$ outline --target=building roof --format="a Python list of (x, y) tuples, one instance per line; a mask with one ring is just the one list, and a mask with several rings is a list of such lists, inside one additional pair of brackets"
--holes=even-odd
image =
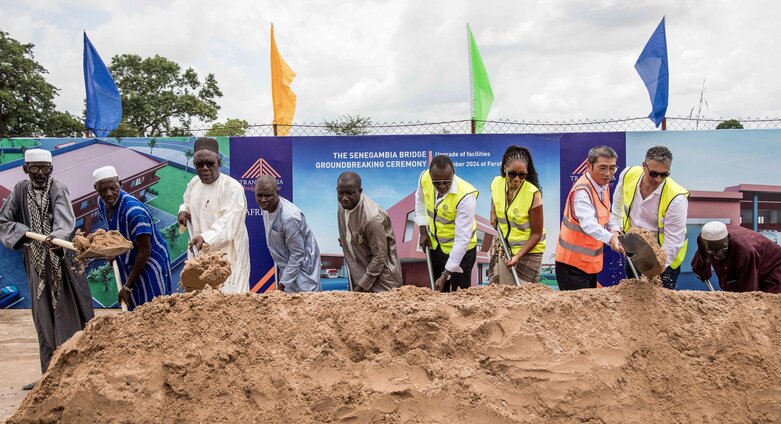
[[(141, 175), (151, 170), (155, 170), (163, 167), (166, 163), (151, 158), (128, 148), (100, 142), (87, 143), (71, 146), (60, 151), (53, 151), (53, 176), (68, 186), (72, 201), (94, 194), (92, 172), (97, 168), (110, 165), (115, 167), (121, 180), (131, 179)], [(17, 181), (28, 178), (20, 165), (0, 172), (0, 185), (12, 191)]]

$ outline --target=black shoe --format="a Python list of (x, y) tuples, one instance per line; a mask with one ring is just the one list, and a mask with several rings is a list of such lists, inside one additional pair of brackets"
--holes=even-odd
[(37, 380), (33, 382), (23, 386), (22, 389), (22, 390), (27, 391), (32, 390), (36, 385), (38, 381)]

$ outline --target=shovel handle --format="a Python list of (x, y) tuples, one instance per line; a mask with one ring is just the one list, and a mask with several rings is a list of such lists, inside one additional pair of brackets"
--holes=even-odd
[[(191, 242), (193, 235), (193, 230), (191, 221), (189, 219), (186, 221), (186, 225), (188, 233), (188, 238)], [(192, 251), (194, 256), (197, 256), (199, 252), (197, 247), (193, 245), (191, 248)]]
[[(497, 231), (499, 239), (500, 239), (502, 248), (507, 258), (512, 258), (511, 252), (509, 248), (498, 224), (494, 227)], [(517, 287), (520, 287), (521, 285), (520, 279), (517, 273), (515, 266), (510, 268), (514, 282)]]
[(425, 249), (427, 264), (428, 271), (430, 282), (430, 287), (432, 291), (436, 291), (435, 282), (433, 271), (432, 262), (430, 254), (430, 248), (427, 246)]
[(715, 290), (712, 285), (709, 279), (705, 279), (704, 282), (707, 286), (709, 289), (709, 291), (715, 291)]
[[(52, 244), (71, 250), (78, 251), (75, 247), (73, 243), (61, 239), (53, 238), (51, 240)], [(25, 233), (26, 237), (34, 240), (42, 242), (46, 240), (47, 236), (29, 231)]]
[[(123, 284), (116, 259), (113, 258), (109, 260), (112, 264), (113, 269), (118, 293), (122, 290)], [(128, 307), (124, 301), (120, 301), (121, 307), (124, 313), (128, 311)]]
[(626, 257), (631, 270), (633, 274), (635, 279), (639, 279), (639, 275), (637, 271), (631, 258), (627, 256), (628, 257)]

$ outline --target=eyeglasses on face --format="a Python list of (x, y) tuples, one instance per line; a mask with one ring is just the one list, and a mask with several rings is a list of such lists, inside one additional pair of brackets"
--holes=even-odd
[(450, 179), (444, 180), (432, 180), (432, 183), (434, 186), (449, 185), (451, 184), (453, 180), (452, 177)]
[(27, 170), (31, 173), (36, 173), (41, 172), (46, 173), (51, 172), (52, 168), (52, 166), (48, 165), (38, 166), (40, 165), (29, 165)]
[(526, 179), (529, 173), (525, 172), (518, 172), (511, 170), (507, 170), (506, 173), (507, 178), (511, 180), (515, 179), (515, 178), (519, 177), (522, 179)]
[(217, 162), (215, 161), (198, 161), (193, 163), (196, 168), (206, 167), (210, 168), (215, 166)]

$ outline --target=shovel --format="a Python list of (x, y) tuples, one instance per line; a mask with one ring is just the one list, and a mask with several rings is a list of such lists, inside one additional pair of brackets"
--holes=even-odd
[(426, 255), (427, 265), (430, 282), (430, 287), (432, 291), (436, 291), (435, 285), (435, 281), (433, 271), (432, 263), (430, 253), (430, 248), (426, 245), (425, 251)]
[(630, 267), (637, 277), (641, 274), (650, 278), (660, 275), (664, 270), (664, 263), (659, 263), (656, 253), (654, 249), (645, 238), (638, 234), (629, 233), (618, 236), (619, 241), (625, 250), (629, 261)]
[[(114, 258), (132, 249), (117, 247), (99, 249), (89, 249), (83, 252), (78, 250), (73, 243), (63, 240), (54, 238), (50, 241), (55, 245), (78, 252), (77, 257), (82, 260), (101, 258), (107, 259), (112, 265), (118, 292), (122, 289), (123, 284), (120, 275), (118, 266)], [(48, 236), (32, 232), (26, 232), (25, 236), (33, 240), (44, 242)], [(127, 305), (121, 301), (122, 310), (126, 312), (128, 311)]]
[(707, 286), (710, 292), (711, 291), (715, 291), (715, 290), (712, 285), (709, 279), (702, 280)]
[[(502, 249), (507, 258), (512, 258), (511, 250), (510, 250), (498, 224), (495, 227), (498, 233), (498, 236), (501, 242)], [(510, 269), (514, 282), (517, 287), (521, 287), (521, 283), (518, 275), (515, 266), (511, 266)]]

